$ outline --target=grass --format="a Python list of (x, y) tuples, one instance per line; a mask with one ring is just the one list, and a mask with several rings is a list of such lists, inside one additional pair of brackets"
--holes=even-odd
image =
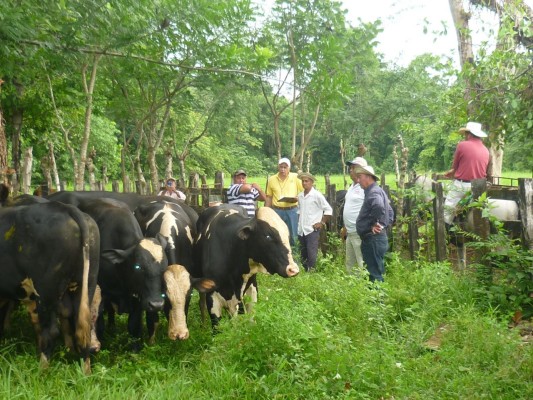
[[(369, 285), (366, 280), (344, 273), (342, 252), (340, 248), (319, 260), (317, 273), (304, 273), (291, 279), (263, 275), (259, 277), (259, 301), (253, 314), (223, 319), (219, 335), (212, 336), (210, 328), (201, 324), (195, 293), (189, 317), (191, 338), (184, 342), (170, 342), (165, 335), (166, 323), (160, 328), (156, 345), (146, 347), (138, 354), (128, 353), (124, 317), (119, 319), (118, 334), (106, 338), (103, 351), (93, 358), (93, 375), (84, 377), (76, 358), (59, 346), (48, 371), (39, 370), (33, 331), (24, 312), (17, 312), (12, 327), (0, 346), (0, 398), (41, 399), (155, 399), (178, 398), (203, 399), (405, 399), (451, 398), (472, 399), (482, 398), (519, 399), (533, 398), (533, 349), (491, 311), (476, 303), (476, 281), (468, 275), (457, 276), (447, 263), (412, 263), (391, 253), (385, 283), (380, 286)], [(440, 326), (446, 326), (437, 350), (432, 350), (424, 344)]]

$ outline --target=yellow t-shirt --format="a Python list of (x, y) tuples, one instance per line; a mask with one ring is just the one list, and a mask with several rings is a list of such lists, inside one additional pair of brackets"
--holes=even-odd
[(297, 203), (280, 202), (279, 199), (286, 197), (297, 197), (298, 193), (303, 192), (303, 187), (300, 179), (298, 178), (296, 173), (289, 173), (286, 179), (281, 181), (278, 173), (268, 178), (266, 195), (272, 197), (272, 205), (276, 207), (291, 207), (297, 205)]

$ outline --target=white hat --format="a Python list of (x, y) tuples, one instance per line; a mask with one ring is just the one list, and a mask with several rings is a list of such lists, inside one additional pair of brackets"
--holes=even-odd
[(375, 173), (374, 170), (372, 166), (368, 166), (362, 167), (358, 166), (357, 168), (356, 166), (355, 172), (358, 174), (364, 174), (368, 175), (373, 176), (376, 181), (379, 181), (379, 179)]
[(287, 164), (289, 168), (291, 167), (291, 163), (289, 159), (287, 158), (280, 158), (278, 162), (278, 166), (279, 165), (283, 163)]
[(468, 122), (464, 128), (459, 128), (459, 132), (463, 133), (464, 132), (469, 132), (475, 136), (480, 137), (480, 138), (487, 137), (487, 135), (481, 128), (481, 123), (473, 122)]
[(366, 160), (362, 157), (357, 157), (351, 161), (347, 161), (346, 164), (347, 165), (360, 165), (358, 166), (366, 167), (368, 164)]

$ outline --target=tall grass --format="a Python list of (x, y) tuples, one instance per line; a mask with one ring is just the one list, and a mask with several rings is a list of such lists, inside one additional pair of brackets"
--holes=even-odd
[[(476, 302), (475, 281), (467, 275), (456, 276), (447, 263), (412, 263), (391, 254), (385, 284), (370, 285), (365, 279), (344, 273), (341, 248), (335, 254), (319, 259), (318, 272), (306, 273), (291, 279), (263, 275), (259, 277), (259, 301), (253, 314), (222, 319), (219, 334), (212, 336), (210, 327), (201, 324), (195, 293), (189, 317), (191, 338), (184, 342), (170, 342), (165, 335), (166, 323), (162, 324), (156, 345), (146, 347), (138, 354), (127, 352), (126, 319), (119, 318), (118, 332), (104, 341), (104, 349), (93, 359), (93, 375), (83, 376), (77, 357), (59, 347), (48, 370), (39, 370), (33, 332), (24, 313), (18, 311), (12, 327), (0, 348), (0, 398), (11, 399), (159, 399), (176, 398), (205, 399), (397, 399), (476, 398), (525, 399), (533, 398), (533, 351), (531, 345), (524, 345), (517, 334)], [(426, 341), (444, 326), (438, 348), (428, 347)]]

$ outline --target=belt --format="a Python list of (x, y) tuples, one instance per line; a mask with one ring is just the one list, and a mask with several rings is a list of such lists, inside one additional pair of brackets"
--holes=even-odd
[(292, 206), (286, 207), (272, 206), (273, 209), (285, 210), (289, 210), (293, 209), (297, 207), (297, 205)]
[(460, 182), (466, 183), (470, 183), (472, 181), (468, 180), (465, 180), (457, 178), (454, 179)]

